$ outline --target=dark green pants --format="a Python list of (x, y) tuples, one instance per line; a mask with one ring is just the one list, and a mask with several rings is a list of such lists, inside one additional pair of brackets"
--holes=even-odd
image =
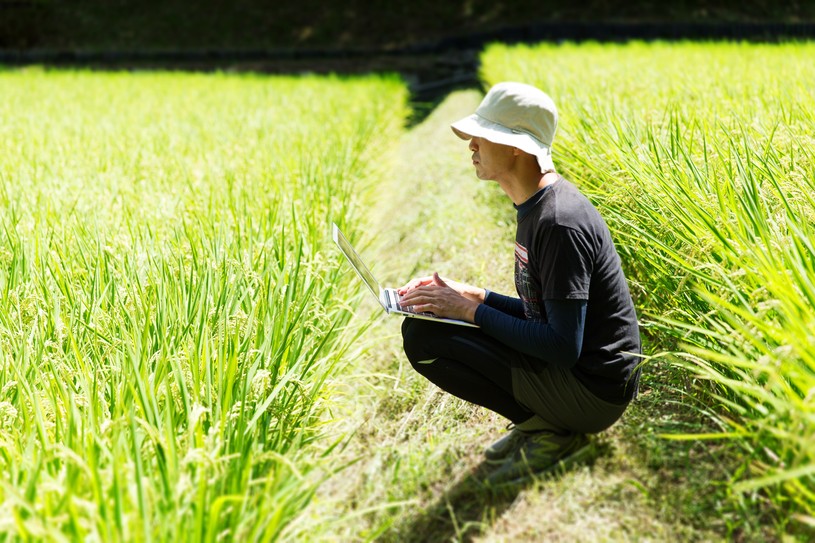
[(616, 405), (596, 397), (577, 380), (569, 369), (563, 369), (541, 363), (488, 336), (479, 330), (436, 322), (406, 318), (402, 326), (405, 353), (415, 370), (444, 390), (462, 399), (488, 408), (519, 424), (537, 414), (551, 430), (560, 433), (596, 433), (606, 429), (619, 419), (627, 405)]

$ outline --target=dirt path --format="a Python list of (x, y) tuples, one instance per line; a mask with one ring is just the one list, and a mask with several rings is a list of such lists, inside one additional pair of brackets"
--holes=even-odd
[[(504, 432), (505, 419), (451, 397), (414, 373), (401, 351), (398, 318), (380, 317), (364, 335), (359, 352), (354, 353), (348, 370), (334, 384), (332, 433), (354, 433), (344, 450), (335, 453), (331, 463), (352, 465), (324, 484), (309, 514), (314, 520), (330, 516), (339, 519), (318, 530), (330, 541), (676, 541), (721, 539), (721, 525), (714, 532), (700, 527), (722, 522), (705, 499), (695, 497), (705, 489), (705, 469), (694, 471), (696, 465), (715, 465), (715, 458), (691, 445), (662, 442), (654, 435), (671, 416), (659, 405), (669, 399), (665, 392), (657, 394), (646, 385), (638, 403), (600, 440), (607, 451), (592, 463), (515, 488), (500, 496), (489, 493), (469, 476), (481, 464), (483, 448)], [(383, 283), (391, 284), (432, 271), (490, 287), (501, 292), (512, 292), (512, 249), (514, 210), (495, 184), (478, 181), (473, 174), (466, 145), (449, 131), (449, 123), (473, 111), (481, 97), (476, 91), (454, 92), (423, 122), (404, 136), (394, 175), (382, 188), (366, 251)]]

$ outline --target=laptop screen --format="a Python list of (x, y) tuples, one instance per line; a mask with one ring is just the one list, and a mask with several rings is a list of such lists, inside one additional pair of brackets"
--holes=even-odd
[(335, 242), (365, 284), (378, 301), (379, 299), (380, 304), (384, 305), (380, 297), (381, 287), (367, 267), (362, 261), (356, 252), (339, 229), (336, 224), (333, 224), (333, 237)]

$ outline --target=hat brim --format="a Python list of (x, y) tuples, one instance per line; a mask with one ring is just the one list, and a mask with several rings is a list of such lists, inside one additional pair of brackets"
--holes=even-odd
[(488, 120), (475, 113), (451, 124), (452, 131), (461, 139), (468, 140), (477, 137), (484, 138), (494, 143), (515, 147), (536, 157), (542, 172), (554, 169), (551, 153), (551, 147), (544, 144), (529, 134), (518, 130), (512, 130), (502, 125)]

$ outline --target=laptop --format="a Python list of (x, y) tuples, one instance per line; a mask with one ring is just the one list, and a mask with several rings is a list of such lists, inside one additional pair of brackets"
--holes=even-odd
[(334, 241), (369, 290), (388, 314), (398, 314), (406, 317), (423, 319), (452, 324), (471, 327), (479, 327), (476, 324), (461, 320), (438, 317), (431, 313), (420, 313), (412, 311), (410, 307), (403, 307), (399, 305), (399, 295), (394, 288), (382, 288), (368, 268), (336, 225), (333, 224), (333, 237)]

